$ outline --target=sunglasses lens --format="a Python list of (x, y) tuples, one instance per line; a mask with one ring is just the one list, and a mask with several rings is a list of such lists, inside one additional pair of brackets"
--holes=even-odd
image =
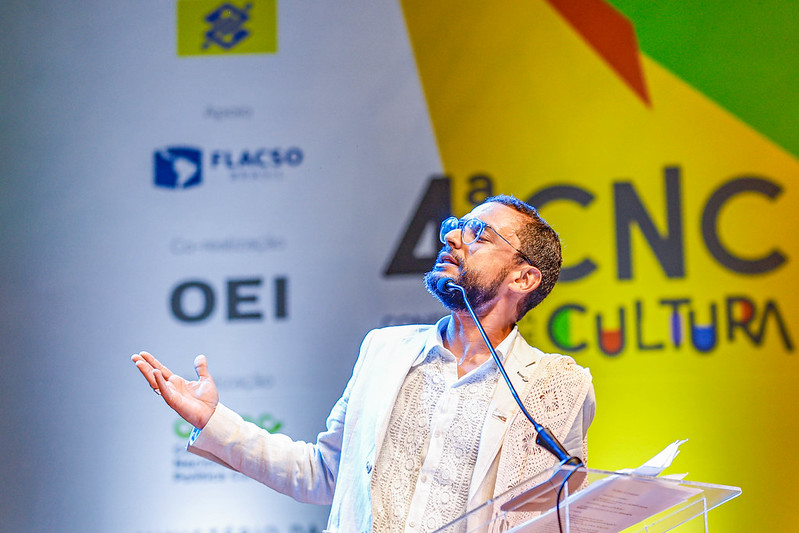
[(480, 236), (483, 230), (484, 225), (480, 219), (475, 218), (471, 218), (463, 222), (462, 239), (463, 243), (468, 245), (474, 243)]
[(440, 230), (439, 239), (442, 244), (446, 244), (446, 235), (451, 231), (458, 228), (459, 222), (458, 217), (449, 217), (442, 222)]

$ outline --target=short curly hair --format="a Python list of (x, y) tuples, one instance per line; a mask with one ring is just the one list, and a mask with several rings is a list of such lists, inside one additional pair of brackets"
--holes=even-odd
[[(539, 304), (552, 290), (559, 277), (562, 262), (561, 245), (559, 237), (555, 231), (538, 213), (534, 207), (510, 195), (498, 195), (487, 198), (483, 203), (497, 203), (510, 207), (524, 216), (527, 220), (516, 232), (521, 243), (519, 249), (532, 261), (534, 266), (541, 272), (542, 278), (540, 285), (524, 299), (520, 302), (516, 320), (521, 319), (527, 312)], [(519, 260), (525, 260), (519, 256)]]

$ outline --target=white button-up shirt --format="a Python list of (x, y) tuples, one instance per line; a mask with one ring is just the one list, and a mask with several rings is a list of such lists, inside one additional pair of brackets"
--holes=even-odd
[[(480, 436), (489, 403), (500, 375), (492, 358), (459, 379), (457, 358), (443, 346), (441, 327), (447, 322), (441, 321), (436, 335), (427, 343), (407, 375), (392, 411), (385, 440), (377, 458), (371, 484), (374, 511), (373, 524), (375, 533), (392, 532), (428, 532), (436, 530), (465, 513), (471, 479), (480, 443)], [(518, 334), (516, 329), (496, 348), (500, 357), (510, 349)]]

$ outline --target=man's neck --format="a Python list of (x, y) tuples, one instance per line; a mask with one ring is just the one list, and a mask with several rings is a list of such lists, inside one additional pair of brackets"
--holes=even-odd
[[(459, 362), (458, 369), (459, 378), (478, 367), (492, 356), (471, 316), (468, 312), (451, 312), (451, 318), (442, 336), (444, 346), (453, 353)], [(481, 318), (481, 322), (491, 343), (495, 347), (507, 337), (513, 329), (514, 324), (506, 321), (496, 319), (490, 315)]]

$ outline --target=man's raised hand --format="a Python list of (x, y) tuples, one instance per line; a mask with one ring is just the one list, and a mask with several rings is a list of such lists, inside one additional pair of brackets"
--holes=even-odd
[(198, 379), (194, 381), (189, 381), (173, 373), (153, 356), (146, 352), (141, 352), (132, 356), (132, 360), (155, 392), (163, 397), (166, 403), (191, 425), (200, 429), (204, 427), (212, 415), (219, 401), (218, 391), (215, 384), (208, 371), (207, 362), (204, 355), (198, 355), (195, 359), (194, 364)]

